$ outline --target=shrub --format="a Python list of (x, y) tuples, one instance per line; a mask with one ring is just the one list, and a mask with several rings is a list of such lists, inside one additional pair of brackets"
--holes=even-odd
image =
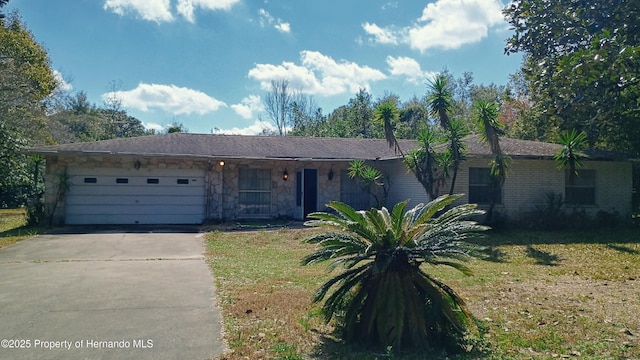
[(484, 213), (471, 203), (446, 209), (459, 195), (444, 195), (425, 205), (421, 204), (406, 211), (407, 201), (395, 205), (390, 213), (386, 208), (357, 211), (344, 203), (332, 202), (327, 205), (336, 213), (311, 213), (307, 226), (327, 226), (331, 231), (312, 235), (306, 242), (319, 245), (317, 250), (302, 260), (303, 265), (331, 260), (329, 269), (344, 266), (344, 271), (324, 283), (315, 294), (313, 302), (324, 301), (323, 310), (327, 323), (336, 316), (343, 318), (342, 329), (345, 340), (384, 348), (391, 346), (395, 349), (427, 347), (458, 351), (462, 349), (463, 339), (473, 325), (473, 319), (462, 298), (451, 288), (425, 271), (424, 265), (448, 265), (468, 275), (472, 271), (461, 262), (471, 256), (480, 256), (480, 248), (466, 241), (489, 228), (467, 219)]

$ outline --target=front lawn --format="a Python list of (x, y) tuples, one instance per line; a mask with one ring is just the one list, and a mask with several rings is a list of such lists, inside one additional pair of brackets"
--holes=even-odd
[[(476, 341), (474, 353), (460, 358), (515, 359), (548, 359), (559, 358), (602, 359), (640, 359), (640, 235), (638, 229), (602, 230), (594, 231), (553, 233), (528, 231), (492, 232), (482, 242), (492, 249), (492, 260), (472, 260), (469, 265), (476, 273), (469, 278), (449, 268), (427, 268), (460, 293), (480, 322), (483, 333)], [(216, 279), (218, 299), (223, 311), (226, 340), (231, 350), (223, 359), (422, 359), (424, 354), (399, 356), (390, 349), (373, 350), (346, 348), (333, 336), (331, 327), (322, 321), (317, 305), (311, 304), (311, 299), (318, 286), (329, 277), (324, 264), (303, 267), (299, 265), (300, 259), (312, 251), (313, 246), (300, 243), (313, 229), (283, 229), (274, 231), (214, 232), (207, 235), (207, 257)]]
[(20, 241), (34, 236), (42, 232), (43, 228), (26, 227), (26, 215), (24, 209), (18, 208), (20, 209), (0, 209), (0, 248), (2, 248)]

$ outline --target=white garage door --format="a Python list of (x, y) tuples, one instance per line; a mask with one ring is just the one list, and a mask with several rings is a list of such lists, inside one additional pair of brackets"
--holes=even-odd
[(205, 217), (205, 179), (203, 170), (136, 169), (96, 169), (72, 168), (68, 170), (71, 186), (66, 196), (65, 211), (65, 222), (72, 225), (83, 224), (198, 224), (203, 222)]

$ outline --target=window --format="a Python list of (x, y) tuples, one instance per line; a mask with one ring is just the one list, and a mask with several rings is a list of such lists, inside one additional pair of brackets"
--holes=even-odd
[(128, 182), (128, 178), (117, 178), (116, 181), (117, 184), (127, 184)]
[(270, 215), (271, 201), (271, 169), (259, 169), (239, 168), (239, 214), (255, 216)]
[(190, 184), (189, 183), (189, 179), (177, 179), (177, 184), (186, 185)]
[(595, 170), (578, 170), (578, 175), (574, 176), (571, 183), (569, 176), (570, 174), (568, 170), (565, 173), (565, 200), (567, 204), (576, 205), (591, 205), (595, 204), (595, 178), (596, 180)]
[[(491, 202), (493, 193), (495, 188), (491, 174), (491, 168), (469, 168), (469, 202), (479, 204), (490, 204)], [(502, 193), (497, 194), (496, 203), (498, 204), (502, 203)]]
[(371, 195), (360, 187), (355, 178), (350, 178), (347, 170), (342, 170), (340, 178), (340, 201), (349, 205), (357, 210), (365, 210), (371, 208)]
[(296, 174), (296, 206), (302, 206), (302, 172), (298, 171)]
[(148, 178), (147, 180), (147, 184), (159, 184), (159, 179), (157, 178)]
[(93, 184), (97, 183), (97, 178), (93, 177), (85, 177), (84, 179), (84, 183), (93, 183)]

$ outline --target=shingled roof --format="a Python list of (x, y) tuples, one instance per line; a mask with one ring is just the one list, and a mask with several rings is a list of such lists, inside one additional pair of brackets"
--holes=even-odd
[[(79, 143), (33, 148), (28, 152), (36, 154), (71, 154), (159, 156), (232, 158), (253, 159), (301, 159), (349, 161), (355, 159), (369, 160), (394, 158), (398, 156), (387, 144), (386, 140), (374, 139), (263, 136), (254, 136), (207, 134), (173, 133), (174, 134), (155, 135), (130, 138), (122, 138), (95, 142)], [(409, 149), (416, 145), (412, 140), (400, 140), (402, 149)]]
[[(93, 142), (65, 144), (61, 145), (31, 148), (28, 152), (34, 154), (49, 155), (53, 154), (64, 155), (119, 155), (191, 157), (241, 159), (323, 160), (348, 161), (356, 159), (369, 160), (381, 160), (397, 158), (401, 155), (390, 148), (384, 139), (325, 138), (311, 137), (255, 136), (208, 134), (174, 133), (172, 134), (154, 135), (131, 138), (123, 138)], [(551, 158), (560, 151), (562, 145), (533, 141), (521, 140), (501, 137), (500, 142), (503, 153), (513, 158)], [(491, 157), (490, 147), (479, 140), (479, 135), (470, 135), (464, 138), (469, 157)], [(621, 157), (611, 153), (589, 151), (587, 155), (593, 159), (616, 159)], [(417, 146), (417, 142), (413, 140), (399, 140), (401, 149), (405, 152)]]

